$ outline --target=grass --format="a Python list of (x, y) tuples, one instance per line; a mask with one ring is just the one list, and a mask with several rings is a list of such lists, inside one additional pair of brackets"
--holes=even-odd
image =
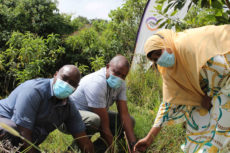
[[(147, 152), (162, 153), (178, 153), (183, 152), (180, 150), (180, 146), (183, 142), (184, 138), (184, 130), (181, 125), (174, 125), (176, 126), (172, 126), (163, 128), (158, 136)], [(152, 126), (156, 113), (151, 110), (148, 110), (142, 107), (134, 105), (135, 104), (129, 103), (128, 102), (130, 113), (131, 115), (135, 117), (136, 121), (136, 125), (134, 130), (135, 134), (138, 139), (143, 138), (149, 131)], [(55, 130), (55, 131), (51, 133), (45, 141), (40, 146), (41, 150), (45, 151), (46, 152), (51, 152), (60, 153), (66, 151), (67, 148), (71, 143), (73, 139), (70, 135), (67, 135), (62, 133), (57, 130)], [(127, 152), (127, 149), (123, 149), (125, 144), (124, 143), (124, 142), (117, 141), (117, 146), (121, 148), (117, 148), (118, 152)]]
[(40, 145), (41, 150), (45, 151), (46, 152), (50, 152), (61, 153), (67, 150), (68, 146), (70, 146), (73, 140), (73, 137), (71, 135), (65, 134), (59, 131), (60, 130), (56, 130), (54, 131), (50, 134), (49, 135), (45, 141)]
[[(151, 69), (146, 72), (145, 73), (143, 68), (139, 67), (135, 71), (131, 71), (127, 79), (127, 83), (128, 89), (127, 94), (129, 102), (128, 104), (130, 113), (134, 116), (136, 120), (135, 132), (137, 139), (143, 138), (148, 133), (152, 126), (155, 118), (158, 111), (159, 106), (162, 100), (162, 80), (159, 73)], [(158, 135), (155, 139), (153, 144), (149, 148), (146, 152), (161, 153), (178, 153), (182, 152), (180, 145), (184, 143), (185, 135), (185, 130), (181, 124), (177, 125), (174, 125), (162, 128), (161, 132)]]
[[(128, 106), (130, 114), (135, 118), (136, 122), (135, 129), (134, 129), (136, 137), (139, 139), (144, 137), (148, 133), (151, 128), (155, 118), (161, 101), (162, 95), (162, 91), (161, 84), (162, 86), (162, 81), (159, 74), (150, 70), (145, 73), (143, 69), (144, 68), (140, 68), (135, 71), (130, 72), (126, 80), (127, 84), (127, 88)], [(184, 141), (184, 134), (185, 132), (181, 124), (175, 125), (163, 128), (160, 133), (156, 138), (153, 144), (149, 148), (147, 152), (160, 153), (178, 153), (182, 152), (180, 146)], [(73, 139), (70, 135), (64, 134), (56, 130), (51, 133), (45, 141), (40, 146), (41, 150), (48, 152), (64, 152), (71, 143)], [(128, 152), (124, 141), (117, 141), (116, 146), (117, 152)], [(116, 110), (116, 106), (112, 106), (112, 110)]]

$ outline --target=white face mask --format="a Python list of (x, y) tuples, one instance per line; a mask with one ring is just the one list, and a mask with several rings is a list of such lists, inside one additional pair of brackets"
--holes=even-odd
[(175, 57), (173, 53), (172, 54), (168, 53), (166, 49), (163, 51), (163, 53), (157, 61), (157, 64), (163, 67), (172, 67), (175, 63)]

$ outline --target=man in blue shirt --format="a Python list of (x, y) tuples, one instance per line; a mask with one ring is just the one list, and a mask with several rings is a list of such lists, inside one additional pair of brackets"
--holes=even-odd
[[(110, 147), (113, 143), (113, 137), (118, 135), (124, 131), (125, 131), (132, 150), (136, 140), (133, 129), (134, 125), (134, 121), (129, 114), (127, 106), (126, 89), (125, 79), (129, 71), (129, 62), (125, 57), (121, 55), (117, 55), (107, 64), (106, 68), (102, 68), (101, 70), (97, 71), (86, 76), (81, 79), (78, 89), (71, 95), (69, 99), (79, 110), (88, 132), (100, 131), (102, 136)], [(109, 108), (115, 101), (117, 105), (118, 113), (113, 112), (109, 111)]]
[[(88, 138), (85, 133), (85, 127), (80, 115), (77, 109), (70, 103), (68, 103), (68, 97), (74, 92), (77, 87), (80, 80), (80, 73), (78, 69), (73, 65), (65, 65), (55, 74), (53, 79), (46, 79), (42, 78), (30, 80), (23, 83), (16, 88), (6, 99), (0, 100), (0, 121), (10, 126), (18, 131), (25, 138), (35, 144), (38, 145), (43, 142), (50, 132), (51, 132), (61, 125), (63, 123), (65, 123), (69, 132), (73, 135), (82, 151), (87, 152), (94, 152), (92, 144)], [(0, 138), (2, 138), (9, 134), (11, 139), (13, 137), (3, 129), (0, 128)], [(29, 143), (23, 142), (23, 149), (29, 147)], [(36, 152), (36, 148), (33, 148), (28, 151), (31, 152)], [(14, 143), (18, 139), (14, 138), (10, 140)]]

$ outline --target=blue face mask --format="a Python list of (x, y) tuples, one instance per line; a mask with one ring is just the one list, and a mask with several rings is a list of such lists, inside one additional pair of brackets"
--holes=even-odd
[(172, 67), (175, 63), (175, 57), (173, 53), (172, 54), (168, 53), (165, 49), (163, 53), (157, 61), (157, 64), (163, 67)]
[(74, 92), (75, 88), (70, 85), (66, 82), (62, 80), (57, 78), (57, 79), (54, 85), (53, 86), (54, 95), (58, 98), (60, 99), (64, 99), (66, 98)]
[(111, 74), (110, 74), (109, 78), (106, 80), (109, 86), (112, 88), (116, 89), (120, 87), (123, 81), (120, 77), (115, 76)]

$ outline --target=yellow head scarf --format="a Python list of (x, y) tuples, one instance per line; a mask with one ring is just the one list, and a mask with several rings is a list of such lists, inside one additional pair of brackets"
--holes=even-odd
[[(171, 30), (164, 29), (156, 33), (160, 35), (154, 35), (149, 38), (146, 42), (144, 48), (146, 54), (159, 49), (170, 48), (173, 52), (175, 56), (176, 61), (173, 67), (169, 68), (163, 67), (158, 66), (163, 78), (163, 101), (172, 103), (177, 104), (183, 104), (188, 105), (199, 106), (203, 100), (204, 94), (200, 87), (199, 78), (199, 74), (200, 70), (205, 63), (211, 58), (217, 55), (224, 54), (230, 51), (230, 25), (214, 26), (210, 25), (199, 28), (191, 29), (176, 33)], [(164, 39), (160, 38), (161, 35)]]

